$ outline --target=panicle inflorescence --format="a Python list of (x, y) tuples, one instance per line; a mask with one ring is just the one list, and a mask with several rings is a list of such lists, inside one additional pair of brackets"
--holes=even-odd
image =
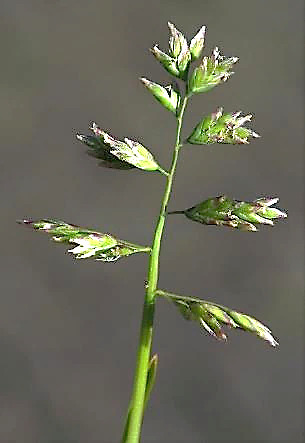
[(184, 115), (188, 102), (193, 95), (209, 91), (227, 81), (233, 75), (233, 67), (239, 58), (224, 56), (216, 46), (210, 55), (203, 55), (206, 29), (203, 25), (189, 43), (185, 36), (169, 21), (169, 48), (167, 53), (159, 49), (157, 44), (150, 50), (157, 60), (174, 79), (164, 86), (141, 76), (143, 85), (163, 107), (172, 113), (176, 119), (176, 133), (171, 166), (168, 171), (164, 170), (155, 159), (154, 155), (141, 143), (126, 137), (121, 140), (114, 137), (93, 122), (90, 135), (77, 134), (77, 138), (88, 147), (89, 154), (100, 160), (100, 165), (119, 170), (139, 169), (143, 171), (158, 171), (167, 177), (164, 193), (151, 247), (136, 244), (121, 240), (112, 234), (99, 232), (57, 220), (49, 219), (32, 220), (26, 219), (20, 222), (36, 230), (48, 233), (54, 241), (70, 245), (69, 252), (77, 259), (89, 258), (104, 262), (114, 262), (120, 258), (141, 252), (149, 253), (149, 267), (139, 344), (135, 383), (121, 443), (139, 443), (144, 411), (156, 378), (158, 359), (157, 354), (151, 356), (153, 330), (154, 308), (157, 296), (170, 300), (185, 318), (194, 322), (211, 335), (221, 341), (228, 340), (224, 328), (235, 328), (253, 333), (273, 346), (278, 344), (267, 327), (253, 317), (213, 302), (167, 292), (158, 289), (159, 257), (163, 232), (167, 215), (173, 213), (184, 214), (187, 218), (205, 225), (226, 226), (246, 231), (257, 231), (257, 225), (273, 225), (275, 220), (286, 217), (286, 213), (273, 206), (278, 202), (278, 198), (263, 197), (250, 202), (236, 200), (223, 195), (207, 199), (185, 210), (167, 212), (179, 153), (185, 142), (196, 145), (209, 145), (225, 144), (248, 145), (251, 139), (260, 137), (257, 133), (245, 126), (252, 118), (251, 114), (244, 115), (240, 112), (224, 113), (222, 108), (218, 107), (216, 111), (202, 117), (189, 136), (183, 142), (181, 133)]
[[(286, 217), (286, 213), (273, 206), (278, 202), (278, 198), (263, 197), (250, 202), (236, 200), (223, 195), (207, 199), (185, 210), (166, 212), (179, 151), (182, 147), (181, 132), (183, 116), (188, 100), (195, 94), (206, 92), (227, 81), (233, 74), (232, 69), (239, 58), (224, 56), (216, 46), (210, 55), (204, 55), (206, 27), (202, 26), (189, 42), (181, 32), (169, 21), (169, 47), (167, 53), (159, 49), (158, 45), (154, 45), (151, 51), (157, 60), (174, 79), (165, 86), (141, 76), (143, 85), (163, 107), (171, 112), (177, 119), (177, 133), (172, 165), (168, 172), (161, 167), (151, 152), (139, 142), (126, 137), (122, 140), (117, 139), (93, 122), (90, 135), (77, 134), (77, 138), (87, 146), (90, 154), (100, 160), (100, 165), (110, 168), (125, 170), (136, 169), (147, 171), (159, 171), (168, 178), (152, 248), (123, 241), (112, 235), (51, 219), (25, 220), (21, 222), (37, 230), (49, 233), (54, 241), (69, 244), (73, 246), (69, 251), (78, 259), (88, 258), (108, 262), (139, 252), (151, 252), (150, 268), (158, 275), (158, 257), (164, 224), (164, 220), (167, 214), (176, 213), (184, 214), (187, 218), (205, 225), (226, 226), (246, 231), (257, 231), (257, 225), (273, 225), (275, 220)], [(274, 347), (276, 343), (268, 329), (254, 318), (222, 306), (198, 299), (180, 296), (156, 290), (157, 295), (162, 295), (174, 302), (185, 318), (195, 321), (211, 334), (222, 340), (227, 339), (222, 327), (224, 325), (250, 331), (270, 342)], [(252, 114), (243, 115), (239, 112), (224, 113), (222, 107), (218, 107), (215, 112), (203, 116), (185, 141), (195, 145), (209, 145), (225, 144), (248, 145), (251, 139), (260, 137), (257, 133), (245, 125), (251, 120)], [(155, 357), (148, 372), (148, 379), (154, 380), (157, 361)], [(148, 284), (148, 289), (153, 299), (152, 286)], [(157, 253), (153, 251), (154, 247), (158, 249)]]

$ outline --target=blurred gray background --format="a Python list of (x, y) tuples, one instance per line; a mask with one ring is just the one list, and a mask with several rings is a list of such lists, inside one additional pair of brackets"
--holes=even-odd
[(270, 326), (281, 345), (275, 350), (249, 334), (229, 330), (229, 342), (224, 345), (203, 334), (196, 325), (185, 321), (172, 306), (161, 300), (157, 306), (154, 345), (160, 359), (158, 377), (145, 418), (142, 442), (179, 443), (249, 442), (296, 443), (303, 442), (304, 386), (304, 303), (303, 80), (303, 2), (298, 0), (240, 1), (158, 1), (2, 0), (0, 35), (1, 57), (1, 202), (2, 206), (0, 344), (0, 442), (28, 442), (118, 443), (131, 390), (147, 266), (146, 256), (140, 254), (110, 265), (87, 261), (76, 262), (45, 237), (15, 224), (15, 219), (27, 217), (52, 217), (113, 233), (124, 239), (145, 244), (150, 242), (164, 184), (162, 175), (137, 171), (117, 171), (100, 168), (74, 136), (77, 131), (86, 133), (92, 119), (118, 137), (126, 136), (143, 141), (165, 168), (169, 163), (174, 139), (175, 119), (146, 92), (137, 77), (144, 76), (161, 83), (169, 79), (147, 49), (157, 42), (166, 50), (168, 38), (167, 19), (172, 21), (190, 38), (202, 24), (207, 25), (207, 51), (218, 45), (225, 54), (241, 57), (229, 82), (193, 99), (187, 115), (184, 134), (188, 133), (201, 116), (222, 104), (227, 111), (241, 110), (255, 114), (252, 127), (263, 136), (248, 146), (185, 147), (181, 155), (170, 208), (186, 208), (208, 197), (225, 193), (235, 198), (251, 200), (264, 195), (281, 196), (279, 207), (288, 211), (290, 218), (273, 228), (265, 227), (255, 234), (202, 226), (177, 215), (170, 218), (166, 227), (161, 258), (160, 288), (212, 300), (248, 313)]

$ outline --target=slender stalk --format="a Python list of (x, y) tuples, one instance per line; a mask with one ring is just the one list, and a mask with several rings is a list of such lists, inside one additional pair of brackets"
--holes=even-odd
[(153, 327), (155, 303), (155, 292), (157, 287), (159, 268), (159, 260), (161, 243), (167, 212), (167, 207), (170, 197), (178, 159), (179, 153), (181, 146), (181, 131), (184, 114), (188, 99), (187, 93), (182, 102), (177, 118), (177, 124), (176, 139), (171, 166), (167, 178), (167, 182), (162, 200), (160, 212), (156, 227), (150, 255), (146, 294), (143, 308), (143, 312), (141, 328), (133, 390), (126, 427), (124, 433), (123, 442), (130, 443), (138, 443), (140, 439), (143, 418), (146, 386), (153, 334)]

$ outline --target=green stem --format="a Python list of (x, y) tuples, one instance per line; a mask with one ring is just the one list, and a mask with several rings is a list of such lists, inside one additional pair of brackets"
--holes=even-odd
[(155, 231), (154, 238), (151, 250), (149, 263), (147, 287), (144, 304), (137, 359), (133, 390), (128, 417), (128, 421), (124, 433), (123, 442), (130, 443), (139, 443), (143, 419), (146, 384), (150, 358), (153, 333), (153, 326), (155, 303), (155, 292), (157, 287), (159, 268), (159, 259), (161, 243), (167, 212), (167, 207), (169, 200), (181, 145), (181, 132), (183, 117), (188, 100), (188, 95), (186, 95), (183, 100), (177, 118), (177, 126), (176, 139), (171, 166), (167, 177), (167, 181), (161, 205), (160, 212)]

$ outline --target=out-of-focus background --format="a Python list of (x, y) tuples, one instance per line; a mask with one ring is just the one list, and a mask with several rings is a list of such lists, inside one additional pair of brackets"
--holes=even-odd
[(273, 228), (264, 227), (256, 234), (203, 226), (174, 215), (168, 221), (162, 249), (160, 287), (183, 294), (206, 298), (253, 315), (271, 327), (281, 346), (275, 350), (251, 335), (231, 330), (228, 344), (220, 344), (180, 316), (174, 307), (161, 300), (157, 305), (154, 350), (160, 358), (158, 377), (145, 418), (142, 442), (185, 443), (247, 442), (252, 443), (301, 443), (303, 439), (304, 387), (304, 205), (303, 124), (304, 116), (303, 1), (297, 0), (241, 1), (152, 1), (2, 0), (0, 35), (1, 59), (1, 214), (0, 403), (0, 441), (4, 443), (64, 442), (83, 443), (118, 443), (131, 389), (148, 258), (140, 254), (113, 264), (84, 261), (77, 262), (44, 236), (14, 224), (16, 219), (26, 217), (51, 217), (109, 232), (131, 241), (149, 245), (165, 179), (156, 173), (100, 169), (75, 137), (77, 131), (85, 133), (93, 120), (118, 137), (125, 136), (143, 141), (165, 168), (169, 164), (174, 137), (175, 122), (173, 116), (161, 107), (137, 80), (143, 75), (157, 82), (168, 82), (168, 77), (147, 49), (157, 42), (167, 49), (169, 19), (190, 39), (202, 24), (207, 25), (207, 52), (217, 44), (225, 54), (241, 57), (229, 82), (193, 99), (185, 123), (185, 136), (203, 115), (222, 105), (226, 111), (242, 110), (255, 116), (252, 127), (263, 136), (248, 146), (187, 147), (182, 151), (170, 207), (174, 210), (189, 207), (203, 199), (224, 193), (235, 198), (251, 200), (263, 195), (280, 196), (280, 207), (288, 211), (290, 217)]

